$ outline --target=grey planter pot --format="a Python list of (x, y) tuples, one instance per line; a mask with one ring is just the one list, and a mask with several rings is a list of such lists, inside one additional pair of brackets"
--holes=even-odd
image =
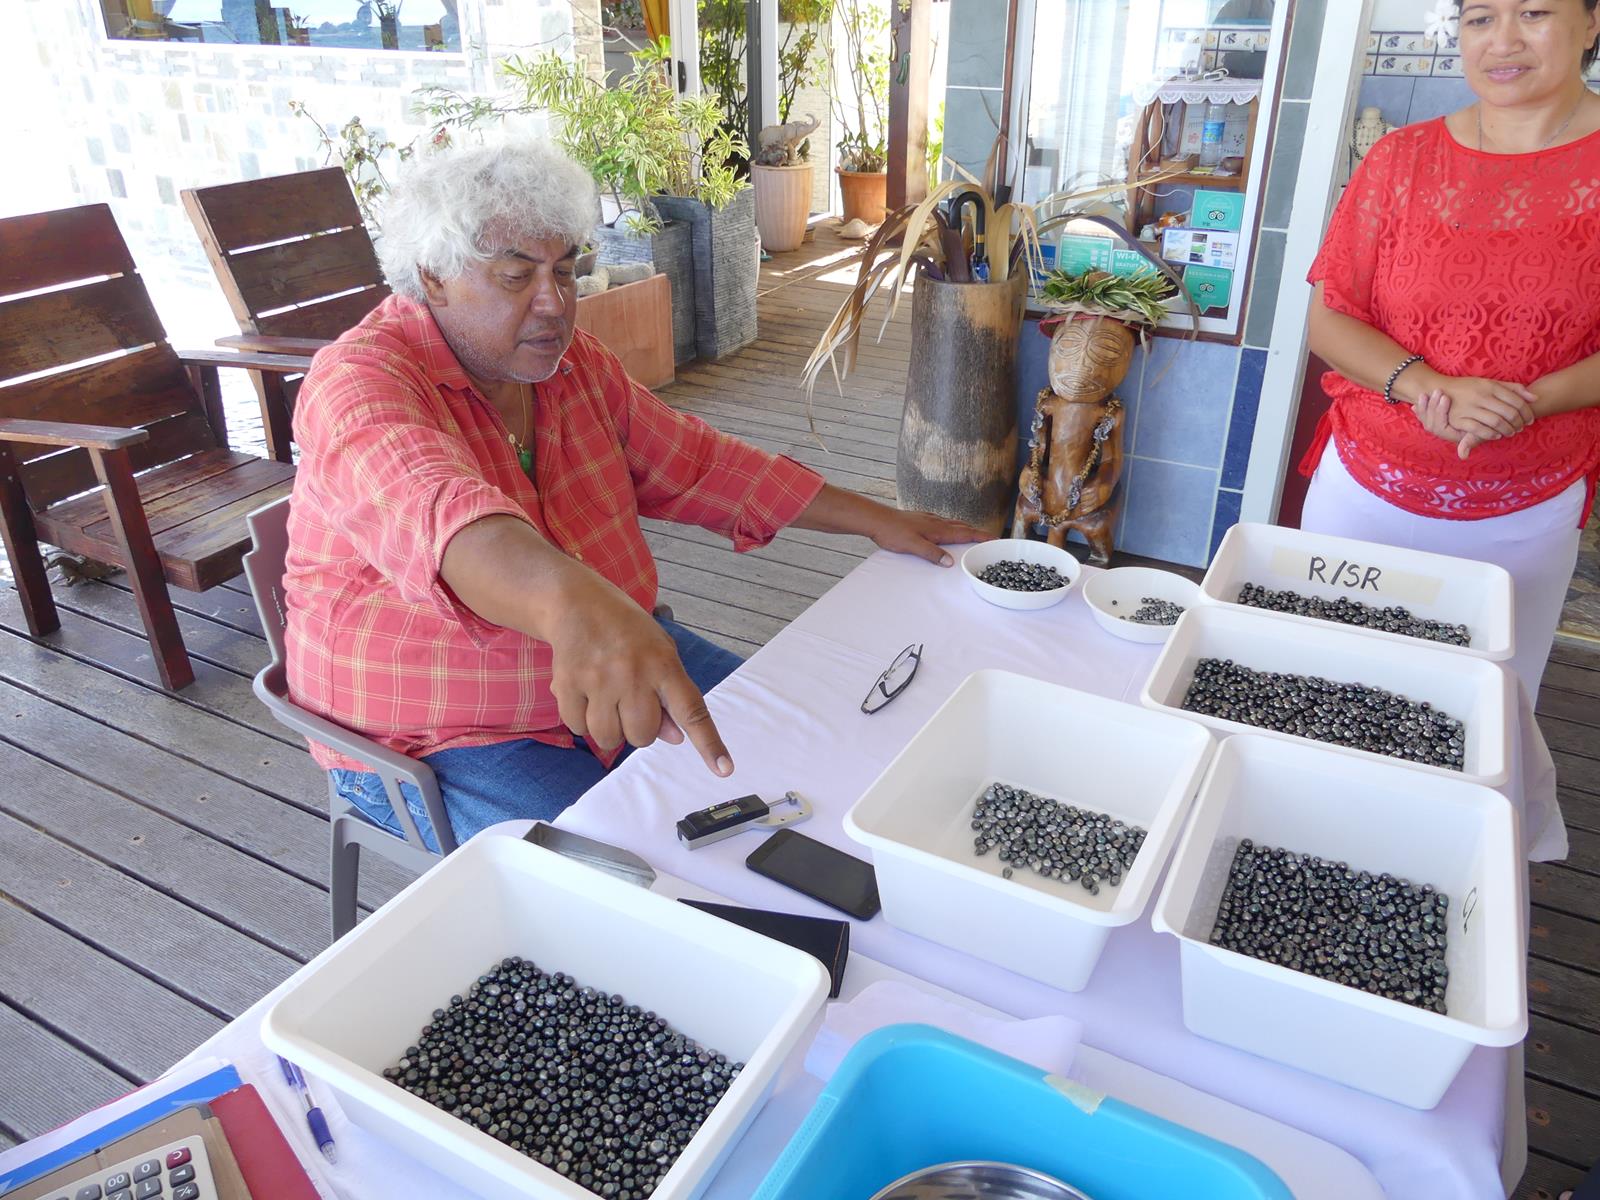
[(692, 231), (686, 222), (671, 219), (664, 210), (661, 215), (667, 223), (655, 234), (636, 235), (620, 228), (601, 226), (594, 230), (590, 238), (599, 248), (599, 263), (604, 264), (644, 262), (653, 263), (657, 271), (668, 277), (672, 293), (672, 325), (675, 362), (682, 364), (696, 355), (696, 281), (693, 262)]
[(754, 191), (746, 187), (724, 209), (716, 210), (697, 200), (664, 196), (655, 198), (654, 203), (663, 216), (691, 230), (695, 304), (695, 347), (700, 358), (717, 359), (753, 342), (757, 335), (757, 295), (760, 245), (755, 220)]

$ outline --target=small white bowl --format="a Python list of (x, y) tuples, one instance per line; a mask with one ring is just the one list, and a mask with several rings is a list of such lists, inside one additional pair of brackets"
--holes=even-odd
[[(1067, 551), (1042, 542), (1029, 539), (999, 539), (975, 544), (962, 555), (961, 566), (975, 592), (983, 599), (997, 606), (1018, 610), (1039, 610), (1055, 605), (1065, 598), (1079, 577), (1081, 569), (1077, 559)], [(1042, 564), (1054, 568), (1069, 581), (1065, 586), (1045, 591), (1030, 592), (1005, 589), (984, 582), (977, 576), (988, 567), (1002, 561), (1018, 561)]]
[(1085, 582), (1083, 595), (1098, 623), (1111, 634), (1130, 641), (1149, 644), (1160, 644), (1167, 640), (1176, 626), (1138, 623), (1123, 619), (1139, 608), (1142, 598), (1149, 597), (1165, 600), (1181, 605), (1187, 610), (1201, 603), (1202, 595), (1199, 585), (1175, 573), (1146, 567), (1123, 567), (1096, 573)]

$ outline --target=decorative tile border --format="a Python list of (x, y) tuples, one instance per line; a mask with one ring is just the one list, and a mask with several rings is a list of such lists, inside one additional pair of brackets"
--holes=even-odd
[[(1370, 76), (1444, 77), (1460, 78), (1463, 74), (1456, 37), (1448, 38), (1441, 47), (1420, 31), (1373, 31), (1368, 34), (1364, 50), (1362, 74)], [(1590, 80), (1600, 80), (1600, 61), (1589, 72)]]
[(1445, 76), (1459, 77), (1461, 73), (1456, 38), (1448, 38), (1442, 47), (1420, 31), (1373, 31), (1367, 35), (1363, 61), (1363, 75), (1416, 77)]
[(1163, 68), (1177, 70), (1186, 65), (1202, 70), (1211, 70), (1217, 67), (1223, 54), (1240, 51), (1264, 51), (1269, 48), (1271, 36), (1269, 27), (1257, 24), (1228, 24), (1224, 23), (1202, 27), (1169, 27), (1162, 31), (1161, 64)]

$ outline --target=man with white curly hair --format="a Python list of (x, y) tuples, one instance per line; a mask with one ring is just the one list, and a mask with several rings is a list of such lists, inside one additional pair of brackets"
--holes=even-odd
[[(658, 577), (638, 521), (648, 517), (691, 523), (728, 535), (741, 551), (766, 544), (785, 525), (869, 536), (880, 546), (952, 565), (940, 544), (984, 539), (981, 530), (926, 514), (903, 512), (828, 485), (812, 470), (739, 441), (667, 406), (634, 381), (596, 339), (576, 329), (575, 255), (599, 217), (595, 187), (586, 173), (547, 142), (440, 151), (415, 163), (386, 204), (379, 254), (394, 294), (314, 360), (297, 400), (293, 429), (302, 454), (293, 497), (286, 579), (288, 682), (296, 703), (424, 762), (435, 771), (457, 841), (502, 818), (556, 816), (633, 746), (688, 740), (719, 777), (735, 769), (702, 697), (741, 660), (671, 621), (653, 616)], [(313, 743), (343, 796), (394, 833), (401, 829), (380, 781), (363, 764)], [(436, 845), (417, 795), (405, 797), (423, 837)]]

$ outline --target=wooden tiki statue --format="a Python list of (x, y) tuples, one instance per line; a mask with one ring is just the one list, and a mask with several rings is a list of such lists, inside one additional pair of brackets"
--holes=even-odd
[(1120, 497), (1115, 490), (1123, 464), (1123, 408), (1112, 392), (1127, 374), (1134, 343), (1133, 333), (1125, 323), (1104, 317), (1078, 317), (1063, 321), (1053, 334), (1049, 363), (1050, 388), (1038, 393), (1028, 459), (1021, 473), (1011, 536), (1025, 538), (1036, 525), (1044, 526), (1049, 544), (1063, 547), (1068, 531), (1076, 529), (1091, 546), (1091, 562), (1102, 565), (1110, 561)]

